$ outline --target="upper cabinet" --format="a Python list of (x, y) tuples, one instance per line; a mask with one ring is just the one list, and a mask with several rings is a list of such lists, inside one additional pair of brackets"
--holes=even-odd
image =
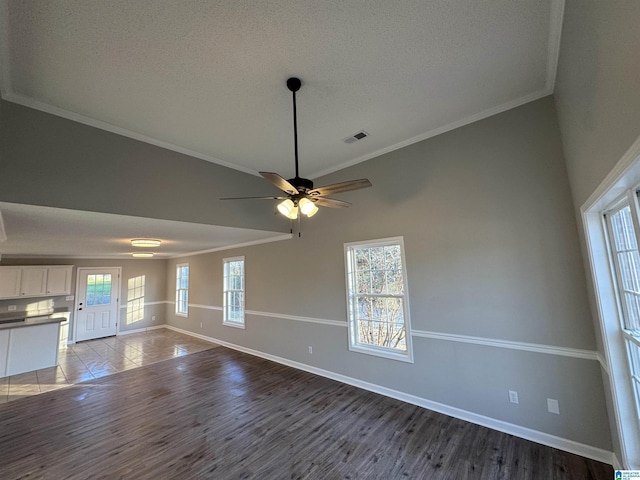
[(46, 294), (47, 272), (47, 267), (24, 267), (21, 274), (20, 291), (20, 296), (42, 296)]
[(72, 278), (72, 266), (52, 266), (48, 267), (47, 284), (46, 295), (65, 295), (70, 294)]
[(21, 279), (22, 269), (21, 267), (0, 267), (0, 298), (14, 298), (20, 296)]
[(62, 266), (15, 266), (0, 267), (0, 299), (7, 298), (35, 297), (65, 295), (70, 294), (71, 290), (71, 286), (72, 266), (68, 265)]

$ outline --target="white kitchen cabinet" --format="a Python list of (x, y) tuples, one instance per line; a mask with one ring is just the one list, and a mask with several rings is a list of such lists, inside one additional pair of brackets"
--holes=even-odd
[(9, 344), (6, 366), (6, 376), (16, 375), (22, 373), (50, 367), (57, 365), (58, 345), (60, 323), (50, 323), (48, 324), (10, 329)]
[(10, 330), (0, 330), (0, 378), (6, 376), (6, 369), (8, 358), (9, 342), (10, 334)]
[(0, 267), (0, 299), (5, 299), (29, 297), (38, 297), (62, 295), (67, 295), (71, 293), (72, 273), (73, 266), (67, 265), (54, 266), (4, 266)]
[(22, 271), (22, 267), (0, 267), (0, 298), (15, 298), (20, 296), (20, 286)]
[(47, 280), (47, 275), (48, 271), (47, 267), (23, 267), (21, 278), (20, 296), (26, 296), (30, 297), (35, 296), (43, 296), (46, 294)]
[(53, 266), (48, 268), (47, 285), (47, 295), (66, 295), (70, 293), (72, 280), (72, 266)]

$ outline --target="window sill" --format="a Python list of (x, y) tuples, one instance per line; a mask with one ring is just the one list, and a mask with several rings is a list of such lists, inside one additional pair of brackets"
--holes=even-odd
[(234, 322), (223, 321), (223, 325), (226, 326), (242, 329), (245, 329), (245, 325), (244, 323)]
[(373, 348), (366, 347), (357, 345), (350, 345), (348, 350), (358, 353), (375, 356), (407, 363), (414, 363), (413, 356), (411, 352), (403, 353), (399, 353)]

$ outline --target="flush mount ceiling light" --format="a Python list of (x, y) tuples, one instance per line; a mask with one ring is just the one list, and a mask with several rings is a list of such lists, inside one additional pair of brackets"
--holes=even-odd
[(295, 161), (295, 175), (293, 179), (286, 180), (277, 173), (267, 172), (259, 172), (263, 177), (284, 192), (288, 196), (246, 197), (221, 198), (222, 200), (258, 199), (283, 200), (277, 207), (278, 211), (284, 216), (293, 220), (297, 218), (299, 212), (308, 217), (313, 216), (318, 210), (317, 206), (323, 206), (335, 208), (347, 207), (351, 204), (340, 200), (325, 198), (326, 195), (354, 190), (373, 186), (368, 179), (362, 179), (342, 182), (318, 188), (314, 188), (312, 180), (299, 177), (296, 95), (302, 84), (300, 79), (293, 77), (286, 81), (287, 88), (292, 92), (293, 104), (294, 143)]
[(154, 256), (154, 253), (148, 252), (140, 252), (136, 253), (132, 253), (132, 256), (136, 258), (150, 258)]
[(156, 239), (138, 238), (136, 239), (132, 239), (130, 244), (134, 247), (144, 247), (142, 248), (156, 247), (160, 246), (161, 242), (161, 240)]

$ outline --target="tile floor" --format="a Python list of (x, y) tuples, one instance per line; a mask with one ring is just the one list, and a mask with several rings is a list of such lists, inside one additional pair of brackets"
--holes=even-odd
[(58, 357), (58, 366), (12, 376), (0, 378), (0, 404), (64, 387), (126, 370), (217, 347), (217, 345), (167, 329), (156, 329), (148, 332), (110, 337), (83, 342), (60, 349)]

